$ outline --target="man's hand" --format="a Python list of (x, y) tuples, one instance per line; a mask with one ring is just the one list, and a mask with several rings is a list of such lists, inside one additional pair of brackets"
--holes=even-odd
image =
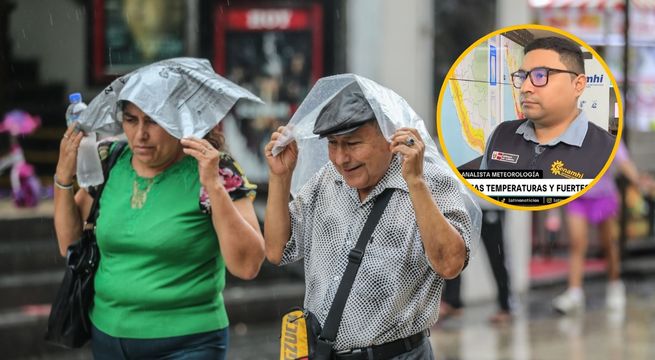
[(288, 130), (284, 126), (277, 128), (277, 131), (272, 134), (270, 142), (265, 146), (265, 154), (271, 175), (286, 177), (290, 177), (295, 168), (298, 157), (298, 149), (295, 140), (286, 146), (277, 156), (273, 156), (272, 151), (273, 148), (278, 139)]
[(421, 137), (417, 130), (412, 128), (399, 128), (394, 134), (391, 139), (390, 147), (390, 151), (394, 153), (399, 153), (403, 156), (402, 173), (403, 177), (409, 186), (418, 182), (423, 182), (423, 165), (425, 146)]
[(418, 131), (412, 128), (399, 128), (391, 138), (390, 151), (403, 155), (402, 175), (407, 183), (419, 230), (427, 258), (434, 270), (443, 278), (452, 279), (460, 273), (466, 260), (467, 251), (465, 242), (461, 235), (447, 219), (437, 204), (430, 190), (424, 177), (423, 168), (425, 145)]

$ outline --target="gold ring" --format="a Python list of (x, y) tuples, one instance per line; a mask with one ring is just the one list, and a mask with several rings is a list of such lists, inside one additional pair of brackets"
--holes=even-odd
[(63, 134), (63, 138), (68, 139), (69, 136), (65, 134), (64, 136)]

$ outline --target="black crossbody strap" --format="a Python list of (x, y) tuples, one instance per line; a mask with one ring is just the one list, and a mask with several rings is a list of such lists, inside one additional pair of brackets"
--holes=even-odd
[(114, 150), (110, 154), (107, 160), (107, 165), (103, 173), (105, 181), (101, 184), (97, 186), (96, 194), (95, 194), (93, 203), (85, 224), (85, 229), (87, 224), (95, 225), (95, 222), (97, 218), (100, 198), (102, 194), (105, 185), (108, 180), (109, 173), (111, 169), (115, 164), (118, 158), (127, 144), (128, 143), (124, 141), (120, 141), (115, 144)]
[(323, 327), (319, 340), (327, 341), (330, 345), (335, 341), (345, 306), (353, 285), (358, 270), (365, 252), (365, 249), (393, 193), (393, 188), (387, 188), (376, 198), (373, 207), (361, 232), (358, 240), (355, 246), (350, 252), (348, 256), (349, 261), (338, 288)]

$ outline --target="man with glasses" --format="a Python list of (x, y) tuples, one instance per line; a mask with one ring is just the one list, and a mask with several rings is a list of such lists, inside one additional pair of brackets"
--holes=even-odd
[(480, 168), (496, 170), (531, 169), (543, 170), (544, 178), (594, 179), (603, 167), (611, 154), (615, 139), (610, 133), (589, 121), (583, 111), (577, 107), (578, 99), (586, 87), (586, 80), (583, 56), (579, 46), (568, 39), (556, 37), (546, 37), (533, 40), (524, 49), (524, 57), (520, 69), (511, 75), (513, 86), (520, 89), (520, 99), (521, 109), (526, 119), (503, 122), (495, 128), (487, 142)]

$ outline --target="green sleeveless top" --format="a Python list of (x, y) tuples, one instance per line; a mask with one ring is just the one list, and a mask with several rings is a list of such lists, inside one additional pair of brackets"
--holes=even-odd
[[(196, 159), (186, 156), (153, 178), (147, 179), (137, 175), (131, 165), (132, 152), (127, 146), (111, 171), (101, 198), (96, 234), (101, 257), (95, 280), (94, 304), (90, 313), (92, 323), (100, 330), (112, 336), (128, 338), (157, 338), (185, 335), (221, 329), (228, 326), (228, 318), (225, 309), (222, 294), (225, 284), (225, 267), (209, 212), (208, 197), (200, 185)], [(233, 201), (246, 196), (254, 198), (255, 187), (248, 182), (238, 165), (227, 154), (222, 154), (219, 168)]]

